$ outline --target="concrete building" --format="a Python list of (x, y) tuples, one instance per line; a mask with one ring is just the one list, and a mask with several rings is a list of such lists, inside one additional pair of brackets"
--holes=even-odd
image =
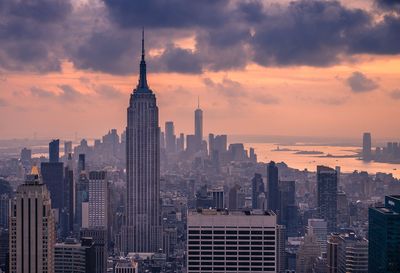
[(101, 227), (106, 228), (108, 227), (108, 218), (109, 196), (109, 183), (107, 179), (107, 173), (104, 171), (91, 171), (89, 174), (89, 228)]
[(276, 272), (277, 268), (277, 253), (278, 241), (276, 215), (272, 212), (256, 211), (249, 211), (245, 212), (233, 211), (199, 210), (197, 211), (190, 211), (188, 215), (188, 241), (187, 245), (188, 261), (188, 273), (211, 272), (225, 272), (229, 271), (242, 272)]
[(37, 168), (33, 168), (31, 174), (27, 176), (26, 182), (18, 187), (15, 199), (11, 202), (10, 223), (10, 239), (9, 244), (10, 254), (9, 267), (11, 273), (24, 273), (29, 271), (31, 273), (54, 273), (54, 267), (55, 222), (51, 204), (50, 194), (46, 187), (39, 179), (39, 173)]
[(91, 238), (82, 238), (82, 242), (78, 242), (75, 238), (68, 238), (62, 243), (55, 243), (55, 273), (94, 273), (96, 272), (94, 256), (94, 246)]
[(138, 263), (133, 260), (134, 259), (127, 257), (129, 258), (120, 258), (117, 262), (116, 266), (115, 267), (115, 273), (138, 273)]
[(327, 229), (327, 222), (322, 219), (308, 219), (307, 232), (308, 235), (315, 235), (318, 243), (319, 243), (321, 249), (321, 253), (326, 253), (327, 249), (328, 232)]

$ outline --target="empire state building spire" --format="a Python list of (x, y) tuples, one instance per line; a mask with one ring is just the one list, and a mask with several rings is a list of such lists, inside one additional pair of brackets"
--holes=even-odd
[(142, 30), (142, 52), (140, 66), (140, 71), (139, 82), (137, 88), (137, 90), (143, 89), (147, 89), (149, 88), (147, 83), (146, 66), (145, 58), (144, 39), (144, 27)]

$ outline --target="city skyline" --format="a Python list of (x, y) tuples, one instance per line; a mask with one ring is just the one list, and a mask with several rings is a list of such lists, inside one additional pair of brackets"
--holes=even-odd
[[(192, 132), (192, 112), (200, 95), (205, 116), (204, 132), (224, 131), (229, 134), (308, 136), (358, 137), (362, 132), (370, 131), (378, 138), (399, 138), (399, 131), (387, 121), (398, 115), (400, 93), (397, 83), (400, 49), (396, 45), (396, 40), (388, 41), (378, 33), (386, 31), (388, 37), (398, 29), (398, 18), (380, 1), (355, 1), (351, 3), (327, 1), (298, 1), (291, 4), (281, 3), (279, 8), (273, 3), (251, 2), (240, 5), (232, 2), (233, 8), (224, 7), (228, 0), (221, 0), (211, 4), (188, 5), (188, 11), (181, 11), (185, 22), (174, 21), (164, 26), (156, 21), (130, 22), (119, 6), (108, 1), (79, 1), (55, 3), (54, 9), (60, 13), (59, 19), (49, 15), (43, 23), (31, 9), (26, 9), (27, 15), (38, 28), (35, 32), (25, 26), (22, 38), (12, 37), (6, 42), (32, 42), (32, 52), (25, 52), (24, 56), (7, 52), (0, 63), (0, 114), (14, 119), (0, 119), (0, 139), (32, 137), (35, 131), (40, 138), (57, 135), (72, 138), (77, 131), (80, 136), (93, 137), (110, 128), (123, 129), (124, 105), (137, 72), (134, 67), (140, 49), (137, 37), (142, 25), (147, 28), (149, 53), (148, 64), (152, 69), (149, 77), (155, 90), (159, 90), (160, 124), (172, 119), (182, 133)], [(300, 11), (311, 22), (304, 22), (304, 29), (297, 29), (295, 22), (279, 25), (260, 31), (265, 21), (256, 16), (258, 7), (260, 16), (276, 18), (278, 23)], [(208, 23), (188, 16), (197, 8), (213, 8), (223, 19), (230, 15), (237, 19), (238, 23), (213, 21)], [(296, 31), (308, 31), (308, 25), (313, 23), (321, 26), (309, 42), (289, 36)], [(59, 38), (59, 32), (65, 33), (67, 39), (44, 45), (31, 37), (43, 35), (42, 31), (48, 31), (49, 36)], [(67, 27), (86, 19), (85, 27), (95, 27), (95, 32), (75, 33)], [(340, 40), (340, 33), (352, 32), (357, 26), (360, 30), (361, 37), (346, 36)], [(23, 16), (14, 12), (4, 18), (11, 23)], [(320, 15), (324, 12), (342, 14), (339, 18), (326, 18)], [(145, 4), (150, 12), (162, 8), (153, 3)], [(332, 30), (332, 37), (323, 36), (323, 26)], [(1, 13), (14, 7), (6, 1)], [(377, 34), (369, 40), (362, 35), (369, 32)], [(94, 22), (99, 14), (105, 15), (101, 23)], [(291, 43), (298, 46), (296, 53), (291, 53)], [(268, 126), (259, 126), (268, 117)], [(168, 8), (165, 17), (173, 19)], [(38, 7), (47, 1), (36, 0)], [(135, 8), (134, 3), (126, 9)], [(222, 50), (227, 45), (231, 50)], [(76, 41), (76, 45), (70, 45), (71, 41)]]

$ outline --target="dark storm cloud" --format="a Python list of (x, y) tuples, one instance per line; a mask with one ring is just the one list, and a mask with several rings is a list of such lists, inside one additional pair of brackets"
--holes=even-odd
[(149, 0), (143, 1), (121, 0), (104, 0), (105, 3), (113, 20), (122, 27), (136, 27), (141, 26), (161, 28), (170, 28), (203, 27), (215, 27), (226, 23), (229, 19), (229, 11), (228, 13), (229, 0), (204, 0), (198, 1), (176, 0)]
[(360, 72), (357, 71), (352, 73), (352, 75), (348, 78), (347, 78), (346, 82), (353, 92), (358, 93), (366, 92), (374, 90), (378, 88), (379, 86), (375, 81), (369, 78), (367, 78), (367, 76)]
[(7, 70), (48, 72), (51, 71), (59, 71), (61, 66), (59, 61), (62, 59), (59, 42), (62, 33), (61, 29), (64, 22), (72, 10), (72, 6), (69, 0), (32, 0), (28, 1), (6, 0), (2, 0), (0, 8), (0, 67)]
[[(73, 10), (70, 0), (32, 0), (28, 1), (8, 0), (0, 0), (0, 70), (29, 71), (48, 72), (61, 70), (61, 61), (70, 60), (77, 69), (124, 75), (137, 71), (140, 52), (140, 27), (145, 26), (149, 38), (145, 39), (147, 53), (154, 49), (162, 53), (158, 56), (147, 54), (146, 59), (149, 65), (149, 71), (200, 74), (205, 71), (221, 71), (243, 69), (248, 63), (253, 62), (263, 66), (292, 66), (301, 65), (321, 67), (333, 65), (343, 62), (357, 54), (400, 54), (400, 17), (394, 13), (387, 11), (389, 7), (396, 7), (396, 1), (382, 0), (376, 2), (381, 8), (386, 7), (381, 21), (375, 21), (375, 17), (366, 10), (349, 8), (336, 1), (299, 0), (286, 4), (274, 3), (256, 0), (204, 0), (198, 1), (176, 0), (152, 0), (142, 1), (120, 0), (101, 0), (105, 5), (89, 3)], [(195, 43), (194, 48), (190, 50), (173, 43), (178, 39), (194, 37)]]
[[(104, 72), (112, 74), (125, 74), (132, 73), (136, 67), (134, 66), (135, 62), (134, 61), (137, 57), (139, 52), (137, 47), (133, 46), (140, 43), (133, 41), (133, 35), (120, 31), (106, 30), (102, 32), (95, 32), (88, 37), (83, 43), (70, 50), (70, 57), (73, 61), (76, 68), (81, 69), (91, 70)], [(136, 55), (134, 49), (136, 47)]]
[(157, 62), (159, 67), (155, 69), (157, 69), (160, 71), (164, 71), (180, 73), (197, 74), (202, 73), (202, 61), (199, 55), (191, 50), (187, 49), (183, 49), (170, 44), (166, 48), (164, 52), (159, 57), (155, 58), (154, 63), (155, 61), (155, 67), (157, 67)]
[(365, 11), (345, 8), (339, 2), (333, 1), (299, 1), (297, 2), (291, 2), (286, 9), (282, 9), (270, 14), (266, 14), (266, 18), (264, 22), (256, 27), (256, 31), (252, 43), (254, 51), (254, 61), (262, 65), (298, 65), (325, 66), (334, 64), (340, 61), (340, 55), (346, 52), (348, 45), (348, 41), (352, 39), (352, 35), (356, 32), (363, 29), (365, 24), (369, 24), (371, 18)]
[(375, 0), (376, 5), (381, 8), (388, 11), (400, 11), (400, 1), (398, 0)]

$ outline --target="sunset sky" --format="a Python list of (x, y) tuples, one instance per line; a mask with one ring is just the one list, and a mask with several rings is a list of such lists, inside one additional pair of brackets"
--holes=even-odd
[(140, 54), (141, 27), (146, 29), (146, 55), (149, 85), (156, 94), (160, 111), (160, 126), (169, 119), (175, 122), (176, 132), (193, 133), (193, 113), (199, 96), (204, 115), (205, 132), (236, 134), (339, 137), (361, 137), (362, 132), (369, 131), (376, 137), (400, 139), (400, 2), (395, 0), (322, 1), (310, 0), (297, 1), (193, 0), (151, 0), (143, 1), (121, 0), (28, 0), (0, 0), (0, 139), (30, 137), (35, 134), (40, 138), (71, 138), (76, 134), (87, 137), (99, 137), (112, 127), (121, 132), (126, 125), (126, 111), (130, 94), (137, 83)]

